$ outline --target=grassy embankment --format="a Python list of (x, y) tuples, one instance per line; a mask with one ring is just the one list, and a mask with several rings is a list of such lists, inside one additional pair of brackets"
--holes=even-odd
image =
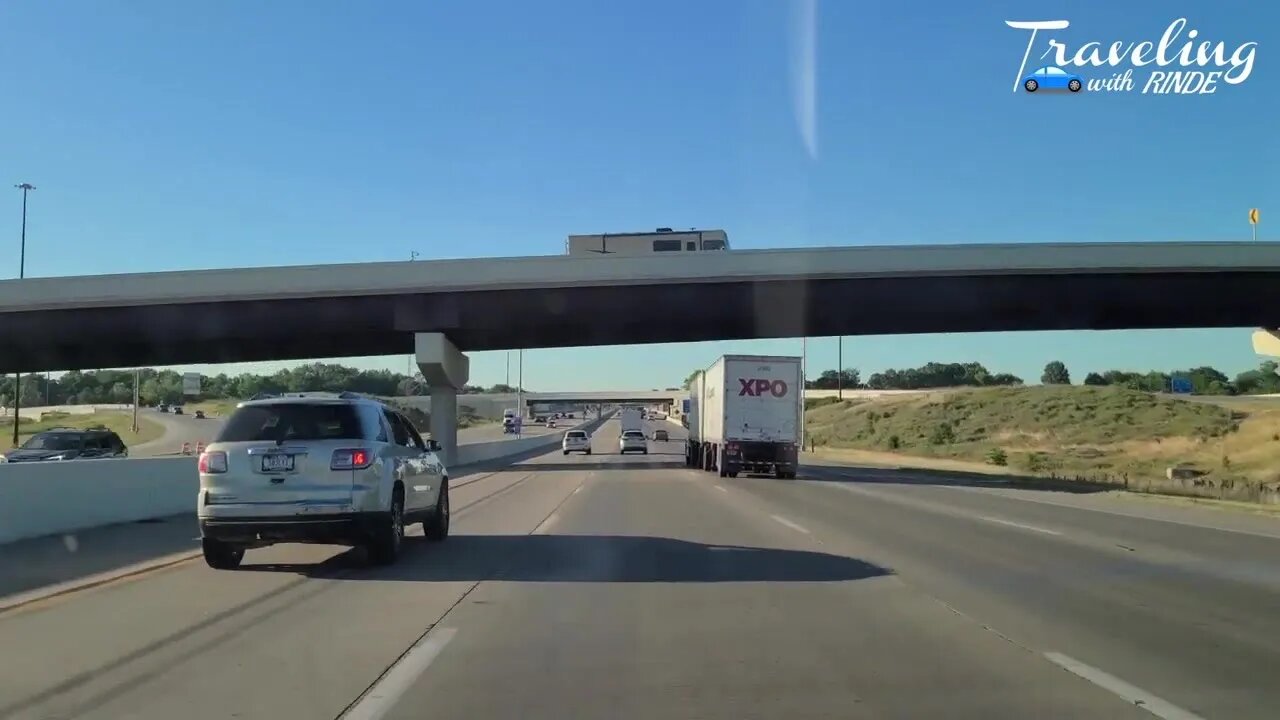
[(853, 461), (1032, 476), (1051, 476), (1146, 485), (1163, 479), (1169, 466), (1189, 467), (1202, 476), (1195, 484), (1223, 488), (1276, 485), (1280, 480), (1280, 400), (1239, 398), (1198, 398), (1196, 402), (1113, 387), (1048, 386), (1042, 387), (955, 389), (901, 397), (811, 402), (807, 417), (808, 434), (821, 452)]
[[(116, 432), (121, 438), (126, 446), (130, 447), (159, 438), (163, 433), (163, 426), (145, 418), (140, 412), (138, 420), (139, 431), (135, 434), (132, 430), (132, 415), (128, 412), (114, 412), (105, 411), (89, 414), (46, 413), (40, 421), (23, 419), (19, 426), (19, 445), (33, 434), (56, 427), (86, 428), (96, 426), (104, 426)], [(0, 447), (8, 448), (12, 446), (12, 423), (10, 419), (0, 420)]]

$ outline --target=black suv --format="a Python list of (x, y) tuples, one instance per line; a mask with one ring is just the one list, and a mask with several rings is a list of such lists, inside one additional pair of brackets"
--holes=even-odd
[(19, 462), (111, 458), (128, 457), (128, 450), (118, 434), (104, 427), (84, 429), (72, 428), (55, 428), (37, 433), (31, 437), (20, 447), (3, 453), (3, 461), (11, 463)]

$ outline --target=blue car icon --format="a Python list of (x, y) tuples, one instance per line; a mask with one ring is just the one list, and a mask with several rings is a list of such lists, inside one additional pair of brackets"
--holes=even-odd
[(1034, 92), (1040, 88), (1051, 89), (1066, 89), (1072, 92), (1079, 92), (1082, 88), (1082, 80), (1079, 76), (1069, 73), (1055, 66), (1047, 66), (1039, 69), (1024, 78), (1023, 84), (1026, 92)]

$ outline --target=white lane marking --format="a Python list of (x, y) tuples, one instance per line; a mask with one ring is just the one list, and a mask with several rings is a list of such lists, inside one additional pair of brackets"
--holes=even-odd
[(582, 490), (582, 486), (580, 485), (573, 490), (572, 494), (577, 494)]
[(722, 492), (728, 492), (726, 488), (720, 485), (715, 485), (714, 488)]
[[(986, 488), (944, 485), (938, 486), (1021, 501), (1104, 514), (1131, 519), (1135, 519), (1166, 523), (1195, 528), (1273, 539), (1280, 539), (1280, 535), (1266, 532), (1231, 528), (1173, 519), (1155, 517), (1127, 512), (1079, 505), (1042, 498), (1003, 493), (989, 493), (985, 490), (1005, 488)], [(1014, 487), (1008, 487), (1009, 490), (1019, 490)]]
[(792, 529), (805, 534), (810, 534), (809, 530), (779, 515), (770, 515), (771, 518), (777, 522)]
[(1062, 536), (1061, 532), (1032, 525), (1024, 524), (990, 516), (973, 514), (959, 510), (950, 506), (945, 506), (913, 497), (879, 492), (851, 485), (842, 484), (835, 487), (848, 491), (876, 498), (885, 501), (916, 508), (928, 512), (934, 512), (952, 517), (974, 519), (1003, 525), (1053, 536)]
[(1202, 717), (1179, 707), (1105, 672), (1063, 654), (1054, 652), (1047, 652), (1043, 655), (1050, 661), (1070, 672), (1120, 697), (1126, 701), (1164, 720), (1204, 720)]
[(1015, 522), (989, 516), (976, 516), (980, 519), (989, 522), (1027, 530), (1055, 536), (1063, 535), (1061, 532), (1039, 527)]
[(375, 682), (357, 702), (340, 716), (340, 720), (377, 720), (391, 710), (402, 695), (428, 667), (457, 633), (455, 628), (434, 629), (421, 639)]
[(533, 534), (542, 534), (544, 533), (559, 520), (558, 514), (554, 512), (546, 518), (534, 529)]

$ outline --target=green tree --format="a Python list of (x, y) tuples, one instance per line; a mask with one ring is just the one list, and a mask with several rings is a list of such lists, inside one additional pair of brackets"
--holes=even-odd
[(693, 371), (685, 378), (682, 384), (682, 389), (689, 389), (694, 379), (701, 371)]
[(1103, 386), (1107, 385), (1105, 378), (1097, 372), (1089, 372), (1084, 379), (1084, 385), (1089, 386)]
[(1041, 379), (1042, 384), (1049, 385), (1067, 385), (1071, 384), (1069, 373), (1064, 363), (1056, 360), (1048, 363), (1045, 367)]

